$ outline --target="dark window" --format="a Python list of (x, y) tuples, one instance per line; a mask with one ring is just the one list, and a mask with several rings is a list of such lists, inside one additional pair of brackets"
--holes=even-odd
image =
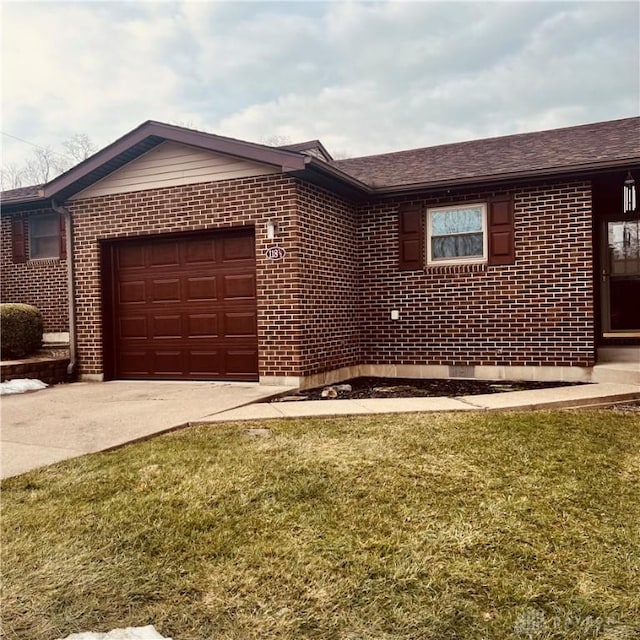
[(61, 250), (60, 218), (57, 213), (33, 216), (28, 219), (29, 227), (29, 259), (44, 259), (59, 258)]

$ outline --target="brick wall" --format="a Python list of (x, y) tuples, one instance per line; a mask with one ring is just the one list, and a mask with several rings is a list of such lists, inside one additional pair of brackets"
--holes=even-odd
[[(516, 264), (504, 266), (442, 266), (413, 271), (398, 270), (397, 208), (401, 202), (416, 202), (426, 207), (484, 200), (505, 191), (466, 192), (456, 195), (380, 200), (356, 206), (323, 190), (280, 175), (273, 175), (105, 196), (66, 203), (74, 217), (76, 257), (77, 332), (80, 374), (102, 374), (100, 240), (248, 226), (255, 227), (260, 376), (303, 376), (357, 364), (512, 365), (592, 366), (594, 353), (591, 194), (589, 182), (555, 183), (510, 189), (515, 201), (516, 234)], [(30, 302), (42, 309), (47, 331), (66, 331), (66, 272), (64, 260), (12, 264), (10, 222), (3, 219), (2, 249), (3, 301)], [(275, 243), (287, 251), (284, 260), (267, 260), (264, 250)], [(266, 223), (271, 219), (278, 223), (278, 237), (272, 242), (266, 238)], [(400, 310), (400, 321), (390, 321), (390, 310)]]
[(353, 205), (321, 189), (301, 183), (298, 194), (298, 205), (300, 218), (301, 284), (301, 310), (303, 319), (301, 349), (301, 374), (307, 375), (360, 364), (359, 312), (360, 290), (360, 273), (357, 249), (358, 238), (356, 213)]
[[(300, 234), (296, 202), (296, 181), (280, 176), (257, 177), (164, 188), (74, 201), (66, 204), (74, 216), (76, 256), (77, 332), (80, 375), (103, 373), (102, 348), (100, 259), (100, 240), (192, 231), (224, 229), (234, 227), (255, 226), (259, 349), (260, 354), (259, 369), (262, 376), (300, 375), (300, 348), (303, 320), (300, 307), (300, 252), (297, 240)], [(266, 258), (264, 249), (275, 243), (266, 238), (266, 222), (271, 219), (278, 221), (279, 231), (275, 242), (287, 251), (284, 260), (271, 261)]]
[[(53, 259), (49, 260), (35, 260), (17, 264), (13, 262), (12, 249), (11, 217), (2, 215), (0, 268), (2, 275), (2, 286), (0, 294), (2, 302), (13, 302), (31, 304), (39, 309), (43, 317), (44, 329), (45, 333), (64, 332), (68, 331), (67, 270), (66, 260)], [(50, 213), (50, 210), (34, 210), (23, 216)], [(28, 225), (25, 225), (26, 236), (25, 241), (28, 247)]]
[(0, 381), (29, 378), (42, 381), (49, 385), (53, 385), (63, 382), (71, 382), (67, 369), (70, 361), (68, 357), (53, 357), (45, 359), (39, 358), (34, 358), (24, 359), (18, 362), (5, 362), (0, 365)]
[[(516, 228), (516, 264), (504, 266), (430, 267), (415, 271), (398, 271), (397, 207), (401, 199), (359, 206), (359, 235), (363, 253), (362, 360), (369, 364), (504, 365), (541, 365), (592, 366), (594, 358), (594, 315), (592, 273), (591, 191), (589, 182), (571, 182), (524, 187), (510, 190), (514, 197)], [(483, 200), (506, 191), (486, 191), (410, 200), (426, 207)], [(389, 320), (391, 309), (400, 309), (400, 321)]]

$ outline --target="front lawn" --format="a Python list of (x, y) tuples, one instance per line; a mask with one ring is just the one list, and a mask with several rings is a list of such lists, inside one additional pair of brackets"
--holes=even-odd
[[(246, 423), (195, 427), (107, 453), (76, 459), (5, 481), (2, 486), (2, 624), (5, 639), (52, 640), (81, 630), (106, 631), (116, 627), (152, 625), (175, 640), (306, 638), (353, 640), (539, 639), (640, 638), (640, 420), (638, 415), (607, 411), (403, 415)], [(249, 437), (247, 429), (268, 426), (271, 434)]]

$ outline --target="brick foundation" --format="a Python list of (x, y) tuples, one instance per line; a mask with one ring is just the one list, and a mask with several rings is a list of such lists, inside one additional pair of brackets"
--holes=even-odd
[(30, 378), (40, 380), (50, 385), (71, 381), (70, 377), (67, 373), (67, 368), (70, 362), (69, 358), (31, 358), (14, 362), (5, 362), (0, 364), (0, 376), (2, 382), (9, 380)]

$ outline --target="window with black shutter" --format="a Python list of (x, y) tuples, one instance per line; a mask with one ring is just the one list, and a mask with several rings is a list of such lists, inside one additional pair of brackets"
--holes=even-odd
[(28, 260), (51, 259), (66, 259), (66, 248), (64, 224), (64, 219), (56, 212), (33, 215), (26, 217), (15, 217), (12, 221), (12, 254), (14, 263), (22, 263)]

